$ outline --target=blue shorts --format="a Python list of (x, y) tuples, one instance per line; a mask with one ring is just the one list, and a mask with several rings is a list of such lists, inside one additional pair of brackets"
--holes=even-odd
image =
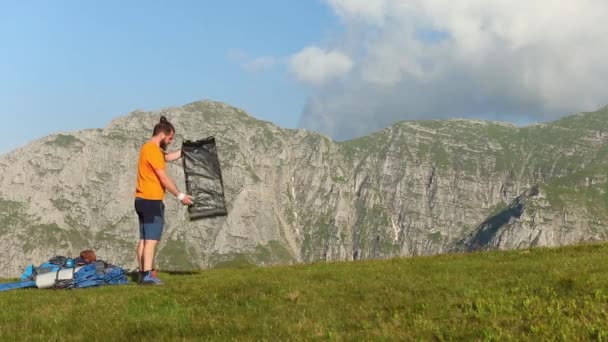
[(151, 200), (139, 198), (136, 198), (134, 204), (139, 220), (140, 240), (155, 240), (160, 241), (164, 225), (164, 204), (162, 200)]

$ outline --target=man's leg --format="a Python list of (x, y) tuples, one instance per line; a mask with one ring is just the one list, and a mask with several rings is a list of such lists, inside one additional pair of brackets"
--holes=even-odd
[(160, 241), (164, 225), (164, 207), (161, 202), (158, 208), (159, 210), (156, 214), (151, 222), (144, 225), (145, 235), (143, 257), (143, 269), (145, 273), (143, 279), (143, 284), (152, 284), (159, 285), (163, 283), (159, 280), (153, 270), (155, 250), (158, 243)]
[(150, 271), (152, 270), (153, 262), (155, 251), (156, 246), (158, 242), (158, 240), (144, 240), (143, 257), (143, 266), (142, 270), (145, 272)]
[(162, 281), (157, 277), (156, 272), (152, 268), (154, 260), (155, 249), (158, 243), (158, 240), (144, 240), (144, 253), (143, 257), (144, 263), (144, 271), (141, 284), (146, 285), (163, 285)]
[(137, 197), (134, 204), (136, 212), (138, 216), (139, 226), (139, 233), (140, 237), (136, 252), (137, 259), (138, 263), (138, 279), (137, 281), (139, 285), (142, 282), (144, 275), (143, 255), (144, 249), (145, 232), (144, 225), (144, 219), (145, 209), (142, 204), (143, 200)]
[(144, 251), (145, 241), (144, 239), (140, 239), (138, 244), (137, 251), (137, 258), (138, 262), (139, 272), (143, 272), (145, 268), (144, 267)]

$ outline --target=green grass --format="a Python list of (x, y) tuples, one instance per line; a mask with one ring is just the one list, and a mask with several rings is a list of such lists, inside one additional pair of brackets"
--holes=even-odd
[(50, 140), (45, 143), (48, 145), (54, 146), (65, 148), (69, 148), (75, 145), (82, 144), (83, 144), (83, 142), (74, 136), (70, 134), (57, 134), (54, 138), (53, 140)]
[(6, 200), (0, 197), (0, 236), (5, 231), (24, 222), (24, 216), (25, 206), (23, 203), (14, 201)]
[(551, 249), (447, 255), (442, 256), (345, 263), (322, 263), (289, 267), (220, 269), (191, 273), (161, 274), (167, 285), (160, 287), (141, 287), (131, 285), (75, 290), (15, 290), (0, 294), (0, 340), (207, 340), (531, 340), (608, 340), (608, 270), (607, 266), (608, 244)]
[[(590, 215), (603, 219), (607, 218), (608, 200), (608, 184), (604, 181), (608, 176), (605, 166), (599, 165), (594, 165), (563, 177), (556, 178), (545, 184), (540, 185), (546, 195), (553, 209), (558, 209), (571, 207), (578, 207), (585, 208)], [(592, 180), (598, 181), (596, 184), (587, 184)]]

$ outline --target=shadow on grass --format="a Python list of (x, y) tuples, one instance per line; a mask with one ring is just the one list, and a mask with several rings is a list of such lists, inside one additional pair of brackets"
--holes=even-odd
[[(193, 271), (171, 270), (159, 270), (160, 274), (168, 274), (172, 276), (187, 276), (198, 275), (202, 273), (201, 271)], [(129, 281), (137, 283), (139, 279), (139, 272), (136, 270), (129, 272), (126, 275)]]
[(201, 271), (190, 271), (172, 270), (162, 270), (159, 272), (164, 273), (174, 276), (181, 276), (198, 275), (202, 273)]
[(130, 281), (128, 282), (133, 282), (137, 283), (139, 279), (139, 272), (135, 270), (136, 271), (131, 271), (126, 273), (127, 279)]

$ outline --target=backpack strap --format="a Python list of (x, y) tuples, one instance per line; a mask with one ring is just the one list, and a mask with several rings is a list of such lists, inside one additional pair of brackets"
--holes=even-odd
[(105, 273), (106, 265), (102, 260), (97, 260), (96, 262), (95, 260), (95, 265), (97, 275), (98, 274), (103, 274)]

